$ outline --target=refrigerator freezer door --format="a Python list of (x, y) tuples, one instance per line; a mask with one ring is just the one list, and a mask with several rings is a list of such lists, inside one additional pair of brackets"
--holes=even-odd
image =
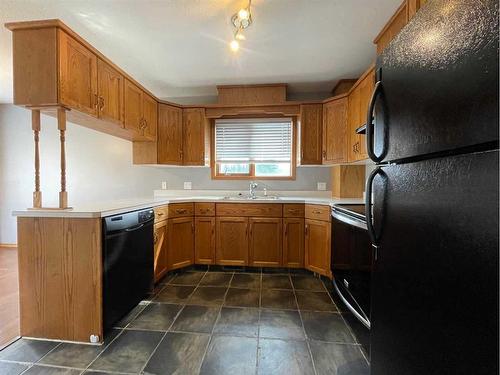
[(374, 196), (373, 217), (375, 230), (379, 238), (378, 258), (374, 265), (372, 282), (371, 375), (497, 374), (498, 368), (498, 244), (499, 234), (498, 151), (485, 152), (427, 160), (412, 163), (382, 167), (383, 173), (375, 177), (373, 186)]
[(498, 83), (499, 79), (498, 68), (498, 0), (475, 1), (465, 0), (430, 0), (425, 5), (395, 38), (378, 58), (376, 72), (380, 68), (381, 91), (375, 102), (375, 136), (374, 147), (375, 155), (382, 156), (382, 163), (490, 142), (498, 141)]

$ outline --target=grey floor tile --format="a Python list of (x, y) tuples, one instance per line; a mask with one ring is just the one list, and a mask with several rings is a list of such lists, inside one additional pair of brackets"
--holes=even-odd
[(226, 374), (231, 375), (237, 374), (240, 375), (255, 374), (256, 368), (257, 346), (257, 338), (222, 336), (214, 335), (211, 340), (204, 361), (203, 361), (200, 373), (206, 375), (222, 375)]
[(125, 328), (142, 310), (148, 305), (145, 303), (140, 303), (116, 323), (114, 323), (114, 327), (123, 328)]
[(139, 372), (146, 363), (155, 348), (165, 333), (160, 332), (131, 330), (125, 330), (122, 334), (113, 341), (102, 353), (90, 367), (91, 369), (107, 371), (126, 372)]
[(332, 342), (350, 343), (354, 343), (356, 342), (342, 318), (340, 314), (336, 313), (322, 312), (313, 312), (305, 311), (301, 313), (304, 326), (308, 339)]
[(251, 274), (243, 273), (235, 273), (232, 280), (230, 284), (232, 288), (240, 288), (255, 289), (259, 289), (261, 285), (261, 275), (258, 273)]
[(220, 309), (218, 307), (198, 306), (191, 306), (189, 305), (184, 307), (171, 328), (171, 331), (177, 331), (201, 333), (211, 333)]
[(210, 338), (209, 335), (186, 333), (179, 333), (169, 332), (162, 341), (146, 366), (144, 374), (195, 374), (199, 371), (204, 354)]
[(159, 283), (157, 284), (164, 285), (169, 284), (175, 277), (177, 275), (170, 273), (166, 275), (159, 281)]
[(81, 344), (63, 343), (56, 348), (42, 359), (39, 363), (58, 366), (80, 368), (85, 369), (104, 349), (102, 346), (97, 346)]
[(154, 301), (156, 302), (179, 303), (185, 303), (191, 295), (195, 289), (195, 286), (185, 286), (167, 285), (157, 296)]
[(160, 303), (150, 303), (128, 326), (128, 328), (151, 330), (158, 330), (167, 331), (173, 322), (175, 318), (181, 309), (183, 305)]
[(169, 285), (188, 285), (195, 286), (198, 284), (205, 274), (205, 272), (184, 272), (176, 275), (169, 283)]
[(321, 291), (326, 291), (325, 287), (323, 283), (320, 279), (313, 276), (305, 275), (292, 275), (291, 277), (293, 285), (296, 290)]
[(72, 369), (52, 367), (36, 365), (27, 370), (23, 375), (75, 375), (79, 375), (82, 371), (77, 369)]
[(229, 288), (224, 304), (225, 306), (242, 307), (259, 307), (260, 295), (260, 290), (254, 289), (247, 289)]
[(321, 311), (325, 311), (336, 312), (337, 310), (336, 306), (333, 303), (328, 293), (326, 292), (299, 291), (298, 291), (296, 291), (297, 300), (298, 304), (300, 310)]
[(191, 296), (187, 303), (196, 305), (217, 306), (222, 305), (227, 289), (226, 287), (205, 287), (199, 286), (194, 292)]
[(310, 344), (311, 351), (317, 374), (320, 375), (369, 375), (369, 367), (358, 346), (352, 345), (331, 343), (317, 342), (312, 341)]
[(292, 289), (292, 284), (291, 284), (289, 275), (263, 275), (262, 278), (262, 288), (265, 289)]
[(16, 363), (2, 362), (0, 360), (0, 374), (18, 375), (28, 368), (28, 365), (20, 364)]
[(214, 329), (214, 333), (227, 334), (237, 336), (244, 336), (257, 337), (258, 331), (259, 313), (258, 309), (250, 308), (235, 308), (223, 307), (218, 320)]
[(1, 351), (0, 352), (0, 360), (8, 360), (22, 362), (36, 362), (45, 355), (60, 343), (57, 342), (25, 339), (21, 338), (10, 345)]
[(232, 277), (232, 273), (212, 272), (207, 272), (203, 278), (200, 282), (201, 287), (202, 286), (216, 286), (225, 287), (229, 286)]
[(264, 308), (287, 309), (298, 310), (294, 292), (290, 290), (264, 290), (263, 288), (261, 295), (261, 306)]
[(306, 341), (285, 340), (271, 339), (259, 339), (259, 345), (258, 368), (258, 374), (267, 375), (281, 374), (292, 375), (314, 375), (314, 371), (312, 362), (307, 345)]
[(263, 310), (260, 317), (259, 334), (260, 338), (272, 338), (291, 339), (304, 340), (305, 338), (302, 324), (299, 313), (296, 311), (274, 310)]

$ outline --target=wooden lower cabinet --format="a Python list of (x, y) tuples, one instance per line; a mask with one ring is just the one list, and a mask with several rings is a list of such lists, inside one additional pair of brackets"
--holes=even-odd
[(180, 217), (178, 218), (168, 219), (168, 269), (170, 270), (180, 268), (194, 264), (194, 217)]
[(216, 217), (216, 236), (217, 240), (216, 251), (216, 263), (219, 265), (226, 265), (243, 266), (248, 265), (248, 219), (243, 217)]
[(195, 217), (195, 264), (215, 264), (215, 244), (216, 240), (215, 231), (215, 217)]
[(283, 251), (282, 264), (284, 267), (295, 268), (304, 268), (304, 218), (283, 218)]
[(330, 264), (331, 254), (331, 226), (330, 222), (309, 219), (305, 219), (305, 268), (309, 270), (328, 277), (332, 277)]
[(155, 282), (159, 281), (163, 275), (167, 272), (168, 268), (167, 250), (168, 246), (167, 235), (167, 220), (154, 224), (154, 278)]
[(249, 226), (250, 230), (249, 235), (249, 265), (252, 266), (266, 267), (281, 266), (282, 258), (282, 218), (249, 218)]

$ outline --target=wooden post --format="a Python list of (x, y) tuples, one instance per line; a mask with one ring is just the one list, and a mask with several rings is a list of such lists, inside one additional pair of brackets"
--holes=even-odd
[(40, 110), (32, 110), (32, 129), (34, 133), (35, 153), (35, 189), (33, 193), (33, 208), (41, 208), (42, 204), (42, 194), (40, 190), (40, 169), (39, 146), (39, 133), (41, 129)]
[(60, 157), (61, 179), (61, 190), (59, 194), (59, 208), (63, 209), (68, 208), (68, 200), (66, 188), (66, 170), (65, 147), (65, 142), (66, 120), (66, 110), (63, 108), (57, 108), (57, 115), (58, 127), (60, 134)]

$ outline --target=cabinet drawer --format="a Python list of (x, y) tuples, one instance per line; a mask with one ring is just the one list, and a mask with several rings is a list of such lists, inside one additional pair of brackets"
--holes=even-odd
[(305, 209), (304, 204), (284, 204), (283, 207), (283, 217), (304, 217), (304, 211)]
[(195, 203), (195, 215), (198, 216), (215, 216), (215, 203)]
[(157, 223), (167, 219), (168, 217), (168, 205), (164, 205), (162, 206), (154, 207), (154, 208), (155, 220), (154, 218), (155, 223)]
[(330, 221), (331, 215), (331, 210), (330, 206), (326, 205), (305, 205), (305, 217), (308, 219), (318, 220), (325, 221)]
[(217, 216), (249, 217), (282, 217), (282, 204), (273, 204), (243, 203), (217, 203), (216, 206), (216, 212)]
[(169, 218), (182, 217), (186, 217), (193, 216), (194, 214), (194, 204), (192, 203), (176, 203), (174, 204), (170, 204), (168, 208), (168, 214)]

